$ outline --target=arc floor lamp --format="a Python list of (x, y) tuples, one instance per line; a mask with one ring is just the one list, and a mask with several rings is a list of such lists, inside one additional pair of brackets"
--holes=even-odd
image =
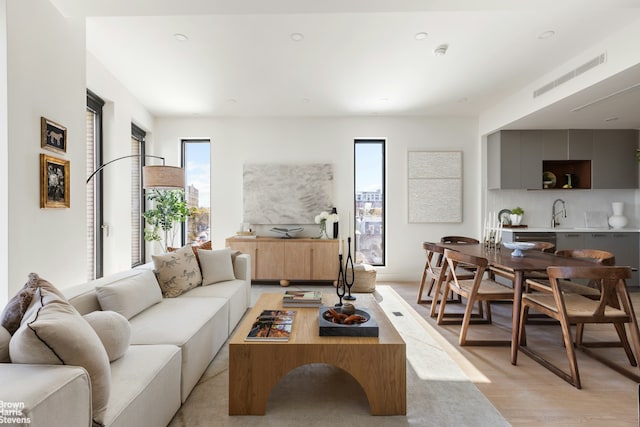
[(143, 187), (146, 189), (156, 188), (154, 189), (184, 189), (184, 169), (172, 166), (165, 166), (165, 157), (143, 154), (145, 155), (134, 155), (121, 156), (100, 166), (86, 179), (87, 185), (95, 175), (110, 164), (126, 158), (141, 157), (148, 157), (162, 159), (162, 165), (149, 165), (143, 167)]

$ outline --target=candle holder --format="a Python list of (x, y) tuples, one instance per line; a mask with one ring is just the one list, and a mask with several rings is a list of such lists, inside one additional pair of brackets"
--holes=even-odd
[[(343, 298), (346, 300), (352, 301), (356, 300), (356, 297), (351, 295), (351, 288), (354, 284), (355, 276), (353, 260), (351, 254), (351, 237), (347, 237), (347, 244), (348, 248), (347, 257), (345, 263), (344, 282), (348, 290), (348, 295)], [(347, 277), (349, 269), (351, 270), (350, 278)]]
[(342, 302), (344, 296), (346, 292), (345, 285), (345, 276), (343, 268), (343, 264), (342, 260), (343, 258), (342, 254), (338, 254), (339, 264), (339, 271), (337, 280), (336, 285), (336, 292), (339, 299), (339, 302), (335, 304), (335, 307), (342, 307), (343, 303)]

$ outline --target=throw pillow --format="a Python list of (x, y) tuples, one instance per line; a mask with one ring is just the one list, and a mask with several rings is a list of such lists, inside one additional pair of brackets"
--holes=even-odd
[(162, 255), (152, 255), (152, 257), (156, 271), (158, 280), (163, 296), (170, 298), (176, 297), (198, 286), (202, 283), (202, 275), (194, 254), (190, 246), (186, 246), (179, 249), (174, 252)]
[[(212, 243), (210, 240), (199, 245), (193, 245), (191, 246), (192, 250), (196, 257), (198, 264), (200, 263), (198, 252), (198, 249), (212, 250)], [(167, 251), (170, 252), (174, 252), (181, 248), (167, 247)]]
[(20, 326), (24, 314), (31, 303), (35, 292), (40, 287), (46, 288), (63, 299), (65, 299), (64, 295), (53, 285), (47, 281), (41, 278), (35, 273), (30, 273), (27, 283), (23, 287), (7, 304), (2, 313), (0, 325), (4, 327), (12, 336)]
[(234, 280), (235, 278), (231, 256), (231, 249), (225, 248), (226, 249), (214, 250), (199, 250), (199, 255), (201, 260), (202, 276), (202, 281), (203, 285), (208, 285), (224, 281)]
[(5, 328), (0, 326), (0, 363), (10, 363), (9, 350), (9, 346), (11, 335)]
[(81, 366), (88, 372), (91, 381), (93, 418), (95, 422), (101, 425), (109, 398), (111, 383), (109, 361), (105, 349), (97, 335), (85, 319), (65, 300), (44, 288), (39, 288), (34, 295), (33, 302), (25, 314), (21, 325), (10, 341), (10, 357), (13, 363), (66, 365)]
[(101, 286), (96, 286), (96, 294), (102, 310), (110, 311), (114, 311), (129, 319), (151, 306), (162, 301), (162, 296), (155, 277), (153, 271), (149, 270), (140, 270), (140, 273), (134, 276), (130, 276), (113, 283)]
[(120, 314), (113, 311), (94, 311), (83, 316), (97, 334), (105, 349), (110, 362), (117, 360), (125, 354), (130, 344), (131, 334), (131, 327), (127, 319)]

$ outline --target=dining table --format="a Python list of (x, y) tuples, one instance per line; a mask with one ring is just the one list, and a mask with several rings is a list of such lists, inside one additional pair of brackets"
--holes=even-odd
[(501, 246), (497, 248), (489, 247), (483, 244), (435, 243), (441, 247), (458, 251), (470, 255), (484, 258), (488, 261), (488, 265), (512, 273), (514, 277), (513, 281), (514, 295), (512, 318), (511, 351), (511, 363), (515, 366), (517, 355), (517, 334), (520, 324), (520, 313), (526, 273), (537, 272), (545, 272), (548, 266), (593, 266), (593, 262), (584, 259), (563, 257), (547, 252), (536, 250), (529, 250), (523, 251), (523, 256), (512, 256), (513, 250)]

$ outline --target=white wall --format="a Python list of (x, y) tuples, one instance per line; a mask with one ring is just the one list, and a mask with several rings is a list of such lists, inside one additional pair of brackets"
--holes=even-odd
[[(346, 213), (353, 210), (353, 142), (355, 138), (370, 137), (386, 138), (387, 186), (387, 267), (378, 271), (381, 280), (419, 280), (424, 263), (423, 241), (439, 239), (442, 235), (453, 234), (477, 236), (479, 232), (480, 192), (480, 144), (477, 137), (477, 122), (471, 119), (429, 118), (399, 118), (372, 117), (368, 118), (310, 118), (254, 119), (156, 118), (154, 147), (148, 152), (168, 157), (168, 164), (180, 165), (180, 140), (187, 138), (209, 138), (212, 143), (212, 158), (211, 163), (212, 239), (216, 248), (224, 247), (225, 238), (233, 235), (242, 221), (242, 172), (244, 163), (300, 163), (333, 162), (335, 175), (334, 201), (346, 224)], [(408, 150), (463, 150), (464, 173), (463, 223), (455, 224), (407, 224), (407, 183), (406, 167)]]
[[(11, 296), (24, 284), (30, 272), (36, 272), (59, 287), (63, 287), (80, 282), (86, 277), (85, 244), (85, 186), (84, 182), (85, 154), (84, 142), (85, 138), (85, 20), (63, 18), (48, 0), (6, 1), (7, 42), (8, 116), (8, 163), (9, 189), (8, 239), (10, 251), (8, 258), (8, 291)], [(67, 127), (68, 147), (66, 154), (47, 153), (70, 161), (70, 185), (71, 207), (67, 209), (39, 209), (39, 154), (45, 152), (40, 146), (40, 119), (41, 115)]]
[[(131, 124), (134, 123), (147, 132), (146, 139), (150, 145), (153, 137), (154, 118), (130, 93), (92, 54), (87, 53), (87, 87), (106, 102), (103, 108), (103, 163), (131, 154)], [(103, 271), (105, 275), (128, 269), (131, 265), (131, 203), (129, 190), (131, 186), (130, 176), (131, 159), (123, 159), (108, 166), (102, 171), (104, 202), (104, 223), (109, 226), (109, 232), (104, 231), (104, 260)], [(152, 150), (147, 150), (148, 154), (153, 154)]]
[(7, 54), (6, 21), (6, 0), (0, 0), (0, 307), (4, 306), (8, 299), (8, 215), (8, 190), (9, 186), (8, 177), (8, 157), (9, 153), (8, 146), (8, 128), (7, 105)]

